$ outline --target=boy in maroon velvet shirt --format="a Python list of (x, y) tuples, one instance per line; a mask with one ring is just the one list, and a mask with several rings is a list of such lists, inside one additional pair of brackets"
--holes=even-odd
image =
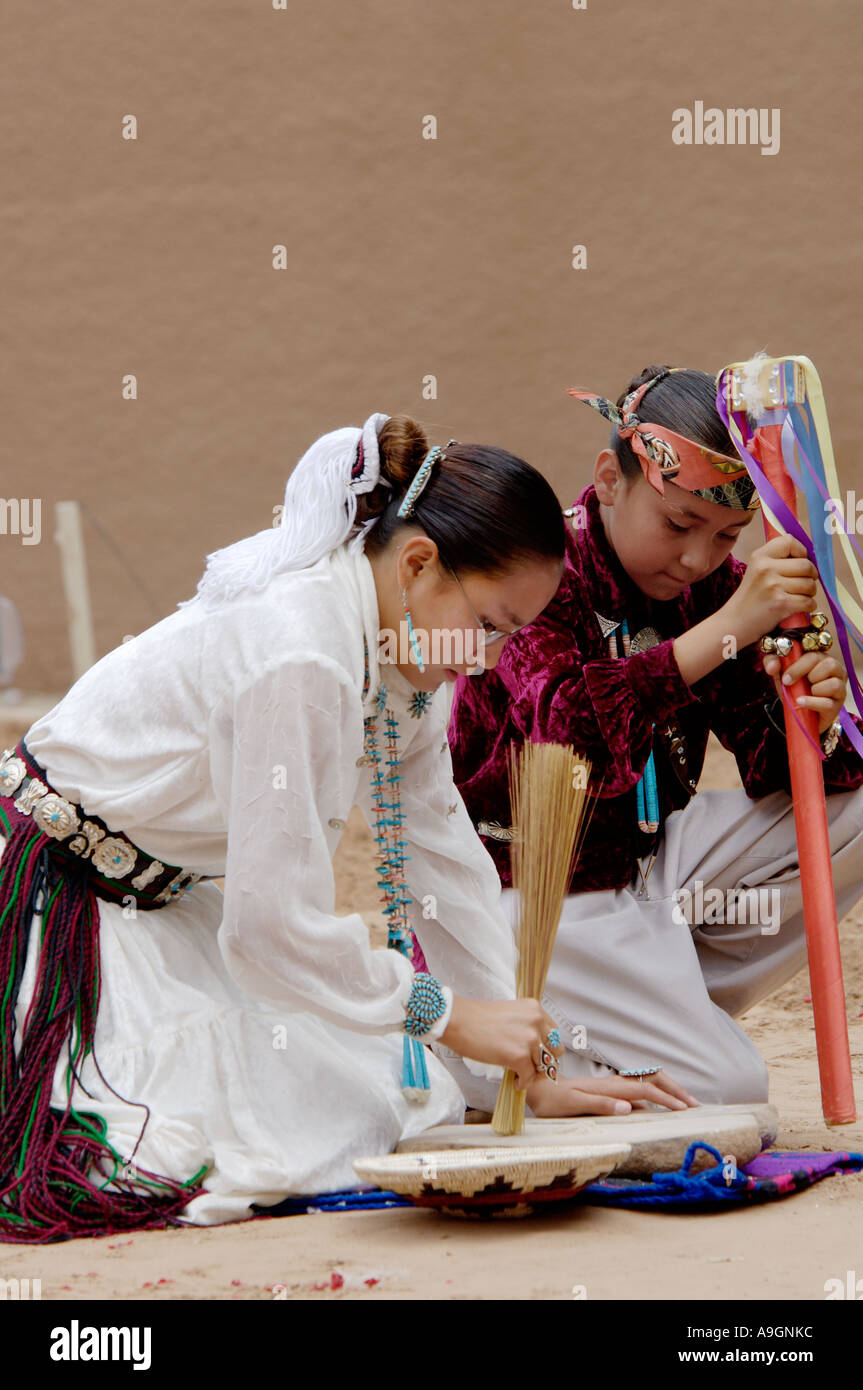
[[(564, 577), (549, 608), (496, 651), (489, 646), (483, 673), (457, 681), (449, 733), (456, 783), (505, 884), (504, 898), (513, 913), (508, 834), (507, 750), (513, 739), (570, 743), (590, 759), (599, 793), (561, 920), (544, 1003), (558, 1021), (567, 1049), (560, 1071), (569, 1076), (664, 1069), (704, 1103), (766, 1099), (767, 1071), (756, 1048), (732, 1018), (781, 984), (806, 962), (805, 939), (777, 656), (763, 656), (758, 640), (789, 614), (813, 607), (816, 572), (798, 541), (783, 535), (758, 548), (747, 567), (729, 552), (756, 512), (758, 496), (715, 409), (714, 381), (704, 373), (650, 368), (617, 404), (576, 393), (618, 426), (572, 509)], [(863, 763), (835, 722), (846, 697), (846, 674), (839, 660), (823, 650), (804, 653), (790, 669), (791, 679), (806, 675), (826, 756), (823, 764), (838, 914), (845, 915), (863, 891)], [(745, 790), (696, 792), (710, 729), (735, 756)]]

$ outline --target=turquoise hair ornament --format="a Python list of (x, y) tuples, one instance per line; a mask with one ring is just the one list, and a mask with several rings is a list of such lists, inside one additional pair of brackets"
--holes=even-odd
[(433, 446), (428, 452), (424, 460), (412, 481), (397, 513), (399, 518), (408, 518), (413, 515), (414, 505), (417, 499), (428, 483), (434, 463), (445, 457), (440, 446)]

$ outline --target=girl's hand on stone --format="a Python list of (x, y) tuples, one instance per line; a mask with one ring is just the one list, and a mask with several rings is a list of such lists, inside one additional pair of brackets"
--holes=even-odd
[(561, 1117), (583, 1115), (610, 1115), (630, 1113), (632, 1109), (642, 1108), (648, 1103), (658, 1104), (674, 1110), (682, 1110), (700, 1103), (664, 1072), (660, 1071), (642, 1080), (612, 1076), (569, 1078), (560, 1077), (555, 1084), (545, 1079), (535, 1081), (528, 1087), (527, 1102), (536, 1117)]

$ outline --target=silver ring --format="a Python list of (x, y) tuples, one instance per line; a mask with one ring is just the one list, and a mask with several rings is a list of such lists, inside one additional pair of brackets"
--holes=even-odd
[(551, 1081), (556, 1082), (558, 1073), (556, 1060), (552, 1053), (547, 1050), (544, 1046), (541, 1046), (540, 1053), (540, 1063), (537, 1070), (546, 1074)]

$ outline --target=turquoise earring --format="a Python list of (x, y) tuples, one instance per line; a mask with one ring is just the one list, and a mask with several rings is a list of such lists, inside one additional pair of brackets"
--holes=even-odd
[(409, 641), (420, 673), (424, 672), (425, 666), (423, 661), (421, 647), (415, 630), (413, 624), (411, 612), (407, 606), (406, 591), (406, 585), (402, 590), (402, 596), (403, 604), (407, 620)]

